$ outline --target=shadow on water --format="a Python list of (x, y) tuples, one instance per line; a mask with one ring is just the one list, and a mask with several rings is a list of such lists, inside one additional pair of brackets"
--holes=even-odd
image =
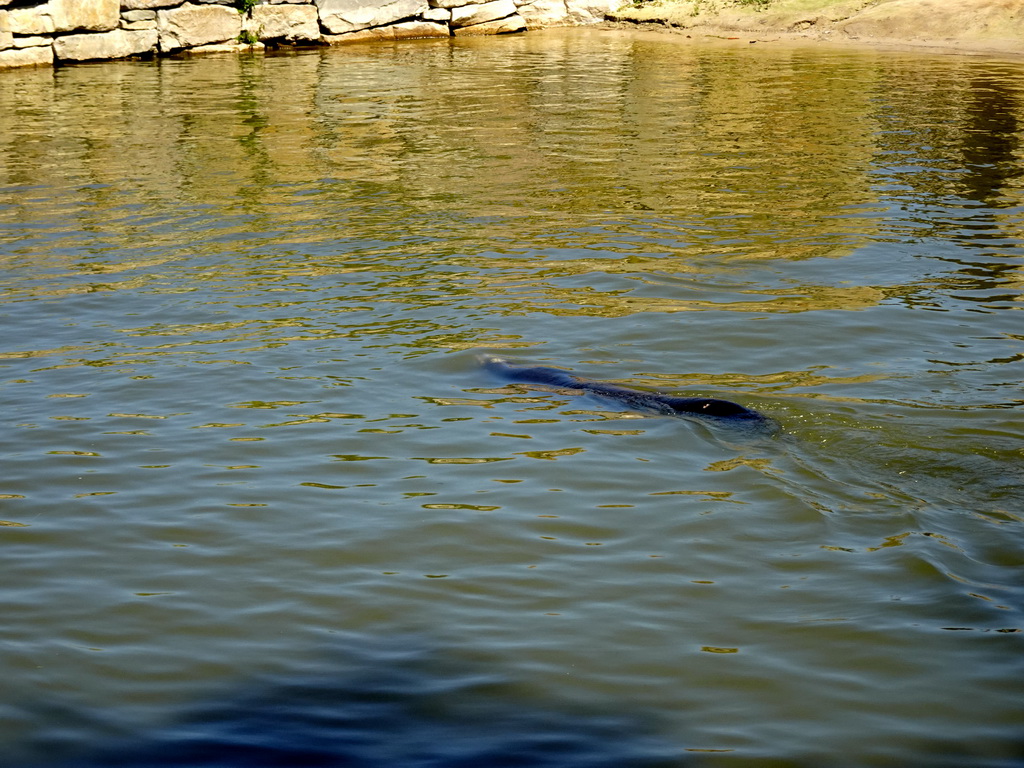
[[(483, 660), (455, 660), (428, 648), (421, 638), (385, 639), (361, 636), (303, 669), (251, 681), (205, 701), (183, 707), (174, 721), (136, 734), (117, 735), (118, 724), (102, 723), (109, 737), (103, 744), (74, 742), (74, 718), (83, 716), (51, 706), (39, 719), (62, 722), (34, 735), (23, 768), (149, 768), (157, 766), (245, 768), (260, 766), (343, 766), (357, 768), (482, 767), (665, 768), (689, 765), (678, 749), (652, 734), (651, 719), (631, 714), (588, 711), (537, 700), (535, 695)], [(97, 724), (89, 721), (82, 730), (95, 733)]]
[(1020, 147), (1019, 101), (1014, 90), (1008, 88), (996, 78), (979, 72), (972, 78), (965, 127), (960, 138), (965, 169), (963, 184), (969, 198), (995, 208), (1010, 207), (1012, 203), (1005, 199), (1008, 185), (1022, 174), (1016, 157)]

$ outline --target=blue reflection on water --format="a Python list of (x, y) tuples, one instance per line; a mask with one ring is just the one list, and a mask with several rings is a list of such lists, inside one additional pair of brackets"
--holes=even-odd
[[(182, 711), (174, 723), (139, 736), (116, 739), (97, 749), (67, 744), (60, 757), (32, 764), (54, 768), (151, 768), (155, 766), (247, 768), (252, 767), (347, 766), (362, 768), (466, 768), (518, 766), (579, 768), (684, 766), (679, 749), (650, 734), (650, 725), (634, 714), (581, 711), (562, 705), (543, 704), (492, 666), (473, 661), (456, 663), (428, 650), (417, 640), (385, 640), (362, 637), (359, 650), (318, 670), (271, 676)], [(52, 738), (45, 751), (54, 756)]]

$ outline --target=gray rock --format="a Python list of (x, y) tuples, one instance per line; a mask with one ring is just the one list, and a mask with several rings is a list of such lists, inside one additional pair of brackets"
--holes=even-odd
[(52, 44), (53, 38), (49, 36), (14, 36), (10, 47), (21, 48), (26, 48), (42, 46), (48, 46)]
[(471, 26), (508, 17), (516, 13), (516, 7), (513, 0), (492, 0), (488, 2), (476, 5), (468, 5), (452, 9), (451, 26), (456, 27)]
[(120, 28), (130, 30), (136, 30), (157, 29), (157, 15), (155, 10), (128, 10), (121, 13)]
[(438, 7), (428, 9), (421, 14), (423, 19), (432, 21), (443, 22), (449, 21), (451, 17), (451, 12), (449, 9)]
[(121, 0), (121, 5), (122, 13), (130, 10), (145, 9), (156, 9), (173, 7), (181, 4), (181, 0)]
[(140, 30), (157, 29), (157, 23), (156, 19), (135, 21), (129, 21), (122, 19), (120, 26), (121, 29), (130, 30)]
[(429, 9), (428, 0), (316, 0), (316, 5), (319, 10), (321, 24), (329, 33), (336, 34), (385, 25), (393, 22), (412, 18)]
[(156, 20), (156, 10), (128, 10), (121, 13), (121, 17), (122, 21), (127, 21), (132, 22), (148, 20)]
[(571, 19), (578, 24), (593, 24), (604, 20), (606, 15), (619, 8), (622, 4), (621, 0), (566, 0), (566, 8)]
[(51, 0), (36, 6), (10, 9), (4, 12), (6, 29), (15, 34), (28, 35), (51, 34), (56, 32), (85, 31), (105, 31), (114, 29), (118, 26), (120, 10), (119, 0)]
[(298, 41), (314, 41), (320, 39), (320, 30), (317, 9), (312, 5), (279, 5), (259, 5), (252, 9), (251, 17), (243, 22), (245, 29), (252, 32), (261, 40), (284, 39), (291, 42)]
[(453, 29), (453, 34), (457, 36), (492, 35), (526, 31), (527, 27), (524, 19), (516, 13), (505, 18)]
[(468, 5), (481, 4), (488, 2), (491, 0), (428, 0), (431, 7), (450, 9)]
[(203, 45), (187, 49), (182, 52), (186, 55), (233, 54), (244, 52), (263, 52), (265, 48), (264, 44), (259, 42), (251, 43), (246, 43), (234, 41)]
[(411, 21), (401, 23), (365, 29), (338, 35), (324, 35), (322, 39), (331, 45), (388, 40), (430, 38), (450, 38), (450, 32), (447, 25), (423, 21)]
[(531, 29), (569, 24), (572, 20), (566, 7), (564, 0), (533, 0), (533, 2), (526, 2), (518, 6), (518, 11)]
[(30, 35), (51, 34), (57, 30), (53, 18), (49, 13), (49, 4), (29, 8), (15, 8), (3, 12), (3, 25), (8, 32), (19, 35)]
[(75, 61), (122, 58), (155, 50), (157, 46), (157, 30), (134, 31), (118, 29), (103, 33), (66, 35), (55, 38), (53, 45), (53, 54), (58, 60)]
[(107, 31), (117, 29), (120, 17), (120, 0), (49, 0), (48, 5), (56, 27), (55, 31)]
[(447, 25), (428, 21), (411, 21), (392, 25), (391, 26), (395, 33), (395, 39), (412, 39), (435, 38), (443, 38), (450, 37), (451, 33)]
[(50, 45), (27, 48), (13, 48), (6, 50), (0, 50), (0, 69), (13, 67), (34, 66), (52, 66), (53, 60), (53, 49)]
[(157, 11), (160, 50), (167, 51), (235, 40), (242, 31), (242, 17), (235, 9), (220, 5), (199, 5), (187, 3), (177, 8)]

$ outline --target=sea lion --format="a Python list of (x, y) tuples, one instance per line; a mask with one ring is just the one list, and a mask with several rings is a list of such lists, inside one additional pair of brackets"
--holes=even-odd
[(510, 381), (546, 385), (554, 387), (578, 390), (617, 401), (632, 409), (672, 416), (696, 416), (764, 423), (768, 418), (753, 410), (733, 402), (715, 398), (679, 397), (658, 392), (642, 391), (586, 379), (560, 369), (538, 366), (513, 365), (499, 357), (491, 355), (480, 355), (480, 360), (485, 369)]

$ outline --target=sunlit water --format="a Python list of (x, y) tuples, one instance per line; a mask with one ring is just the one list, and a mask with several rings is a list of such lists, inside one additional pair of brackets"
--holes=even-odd
[[(1021, 381), (1024, 373), (1024, 61), (689, 41), (605, 31), (560, 30), (499, 39), (387, 44), (279, 56), (126, 62), (0, 73), (0, 262), (3, 266), (0, 693), (0, 752), (9, 766), (1008, 766), (1024, 756), (1024, 479)], [(475, 360), (483, 350), (624, 385), (736, 400), (777, 420), (779, 435), (626, 412), (605, 401), (492, 379)]]

